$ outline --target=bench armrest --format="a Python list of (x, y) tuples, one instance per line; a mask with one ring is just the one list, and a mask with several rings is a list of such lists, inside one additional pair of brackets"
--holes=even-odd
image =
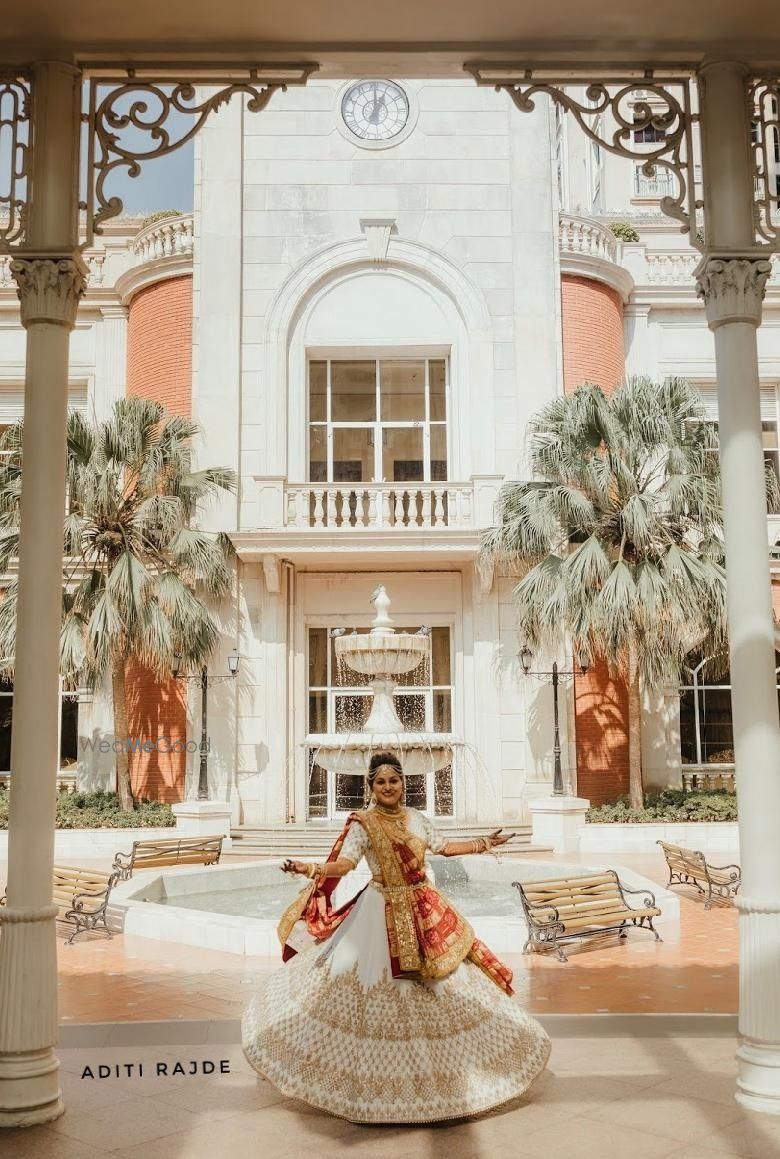
[(552, 924), (559, 921), (559, 917), (558, 910), (553, 906), (547, 903), (533, 903), (529, 901), (524, 892), (521, 883), (517, 882), (511, 883), (519, 892), (523, 910), (527, 918), (542, 924)]
[(134, 858), (134, 849), (128, 853), (120, 852), (116, 854), (112, 865), (113, 875), (116, 880), (127, 880), (131, 877), (132, 873)]
[(724, 872), (728, 870), (735, 870), (737, 876), (741, 875), (741, 867), (735, 863), (731, 863), (724, 865), (716, 865), (713, 863), (707, 863), (709, 869), (716, 870), (720, 872)]
[(642, 895), (643, 904), (645, 908), (657, 908), (655, 895), (650, 889), (632, 889), (619, 882), (619, 887), (622, 894)]

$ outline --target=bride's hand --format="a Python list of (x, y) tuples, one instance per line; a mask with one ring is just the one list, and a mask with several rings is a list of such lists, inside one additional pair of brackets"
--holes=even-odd
[(502, 845), (508, 842), (516, 836), (516, 833), (511, 833), (507, 835), (503, 835), (503, 831), (500, 828), (489, 835), (489, 839), (491, 847), (494, 847)]
[(299, 861), (295, 861), (291, 859), (288, 859), (283, 862), (281, 868), (283, 872), (293, 874), (307, 875), (308, 865), (305, 863)]

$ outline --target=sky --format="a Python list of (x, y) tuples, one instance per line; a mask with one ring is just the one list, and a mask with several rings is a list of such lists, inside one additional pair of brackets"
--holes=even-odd
[[(128, 177), (126, 170), (120, 166), (113, 171), (106, 183), (105, 192), (107, 196), (119, 196), (124, 204), (124, 214), (149, 214), (160, 210), (175, 209), (187, 212), (192, 210), (193, 200), (194, 141), (191, 140), (168, 155), (141, 162), (141, 174), (135, 178)], [(149, 134), (137, 129), (121, 129), (120, 138), (123, 145), (137, 148), (141, 153), (155, 145)], [(188, 115), (170, 111), (165, 122), (165, 128), (174, 140), (191, 129), (193, 121)], [(141, 120), (154, 120), (160, 113), (160, 103), (152, 96), (148, 96), (148, 115), (140, 115)], [(117, 112), (124, 113), (129, 110), (132, 101), (129, 97), (115, 106)], [(136, 90), (131, 99), (138, 100), (140, 96)], [(105, 90), (98, 95), (105, 96)]]

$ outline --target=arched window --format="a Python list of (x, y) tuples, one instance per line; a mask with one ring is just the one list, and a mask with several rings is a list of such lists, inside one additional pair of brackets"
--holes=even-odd
[[(734, 762), (733, 733), (731, 702), (731, 680), (727, 661), (693, 654), (689, 659), (680, 690), (680, 741), (682, 766), (701, 766), (712, 771), (719, 766), (732, 766)], [(776, 672), (780, 673), (780, 653), (776, 653)]]

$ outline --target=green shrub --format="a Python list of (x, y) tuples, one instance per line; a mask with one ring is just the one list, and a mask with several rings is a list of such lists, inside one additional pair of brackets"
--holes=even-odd
[(628, 795), (618, 798), (615, 802), (589, 809), (585, 819), (590, 823), (618, 823), (631, 824), (661, 822), (716, 822), (737, 820), (737, 803), (736, 794), (727, 790), (700, 791), (687, 793), (681, 790), (667, 789), (658, 794), (645, 794), (643, 808), (634, 810), (630, 808)]
[[(158, 828), (175, 826), (175, 818), (170, 805), (158, 802), (141, 801), (136, 810), (125, 812), (120, 809), (118, 794), (111, 792), (60, 792), (57, 796), (56, 827), (62, 829), (119, 828)], [(8, 790), (0, 790), (0, 829), (8, 829)]]
[(626, 222), (611, 222), (607, 226), (616, 238), (628, 243), (636, 243), (640, 241), (640, 236), (637, 230), (633, 226)]
[(152, 224), (163, 219), (182, 216), (182, 211), (175, 209), (168, 209), (154, 212), (144, 217), (139, 228), (143, 229)]

